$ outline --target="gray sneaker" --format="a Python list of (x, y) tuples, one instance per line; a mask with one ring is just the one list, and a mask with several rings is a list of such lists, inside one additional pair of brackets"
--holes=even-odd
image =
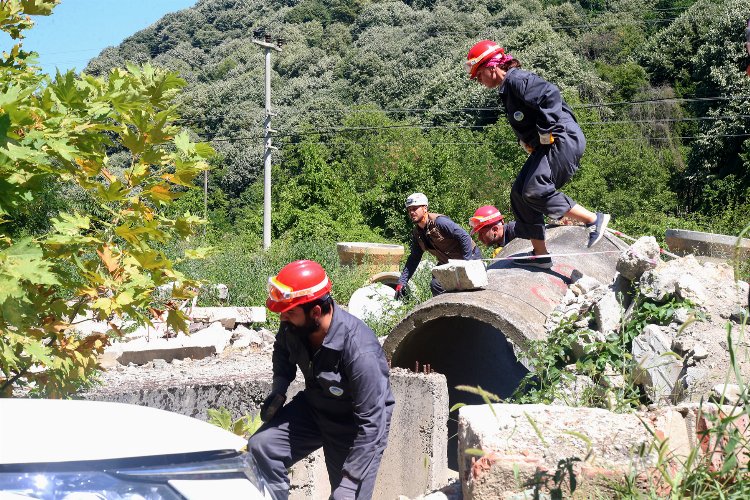
[(529, 252), (527, 257), (520, 259), (514, 259), (512, 262), (518, 265), (524, 266), (541, 268), (545, 269), (549, 269), (553, 267), (552, 258), (546, 255), (542, 256), (535, 256), (533, 252)]
[(605, 214), (597, 211), (596, 216), (596, 220), (594, 223), (586, 225), (590, 232), (589, 234), (588, 247), (589, 249), (598, 243), (606, 233), (606, 229), (610, 220), (610, 214)]

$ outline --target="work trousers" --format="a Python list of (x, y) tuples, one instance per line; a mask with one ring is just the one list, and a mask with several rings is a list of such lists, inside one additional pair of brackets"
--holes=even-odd
[[(248, 445), (248, 449), (255, 459), (262, 474), (269, 483), (274, 500), (288, 500), (290, 480), (286, 469), (323, 446), (326, 466), (332, 491), (338, 486), (342, 478), (343, 465), (349, 453), (358, 430), (353, 417), (348, 422), (343, 419), (334, 420), (326, 417), (309, 405), (303, 392), (296, 395), (288, 404), (279, 409), (276, 415), (251, 436)], [(363, 477), (356, 495), (357, 500), (371, 500), (378, 471), (386, 443), (388, 432), (378, 446), (378, 450)]]
[(577, 122), (570, 121), (563, 124), (565, 131), (554, 135), (554, 142), (550, 145), (539, 145), (524, 164), (511, 189), (511, 206), (516, 218), (515, 236), (526, 239), (545, 240), (545, 215), (558, 219), (565, 215), (577, 202), (558, 190), (569, 181), (578, 168), (587, 142)]

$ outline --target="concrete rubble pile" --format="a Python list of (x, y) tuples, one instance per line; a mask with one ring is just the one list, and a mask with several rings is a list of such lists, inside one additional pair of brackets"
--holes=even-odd
[[(137, 326), (133, 322), (114, 319), (111, 323), (124, 332), (123, 336), (113, 341), (106, 349), (100, 360), (102, 367), (118, 369), (124, 365), (143, 365), (147, 363), (161, 363), (187, 359), (196, 360), (220, 354), (229, 346), (239, 349), (251, 349), (257, 352), (271, 352), (275, 335), (262, 327), (254, 331), (253, 325), (266, 323), (266, 309), (262, 307), (197, 307), (188, 301), (181, 309), (189, 319), (188, 334), (178, 333), (168, 326), (165, 315), (153, 320), (153, 326)], [(98, 333), (106, 333), (112, 329), (110, 322), (96, 320), (91, 317), (81, 317), (76, 320), (76, 328), (82, 336)], [(227, 285), (218, 284), (204, 287), (207, 293), (215, 294), (222, 303), (227, 297)], [(155, 297), (163, 299), (170, 297), (172, 285), (166, 285), (155, 291)]]
[[(662, 452), (663, 467), (676, 472), (695, 447), (708, 456), (714, 468), (721, 468), (725, 458), (724, 444), (705, 431), (712, 428), (717, 417), (731, 415), (735, 417), (731, 426), (746, 437), (750, 437), (748, 415), (734, 407), (711, 404), (684, 403), (677, 406), (651, 409), (631, 414), (617, 414), (604, 409), (545, 405), (523, 405), (503, 404), (462, 407), (459, 412), (459, 435), (460, 449), (477, 449), (482, 451), (481, 456), (464, 454), (458, 458), (463, 500), (495, 499), (512, 500), (567, 498), (614, 498), (627, 478), (633, 478), (640, 489), (669, 496), (669, 487), (657, 467), (660, 447), (664, 442), (668, 452)], [(747, 464), (747, 456), (737, 458)]]
[[(748, 330), (748, 283), (734, 279), (733, 269), (728, 264), (700, 263), (691, 255), (666, 261), (660, 260), (658, 244), (653, 237), (643, 237), (620, 256), (617, 266), (618, 275), (609, 287), (587, 276), (577, 275), (562, 301), (548, 319), (546, 327), (549, 332), (565, 321), (572, 321), (580, 340), (573, 346), (574, 355), (581, 358), (589, 345), (623, 334), (624, 325), (633, 319), (638, 307), (647, 302), (663, 306), (664, 324), (659, 324), (656, 320), (644, 325), (633, 341), (631, 353), (637, 365), (632, 372), (601, 377), (603, 386), (633, 384), (641, 386), (652, 403), (661, 405), (712, 398), (718, 393), (732, 393), (732, 387), (723, 387), (730, 369), (730, 346), (735, 352), (739, 372), (746, 381), (750, 376), (750, 364), (742, 354), (748, 348), (742, 333)], [(577, 387), (590, 388), (593, 382), (581, 375)], [(668, 312), (671, 303), (683, 304), (687, 302), (694, 307), (677, 307)], [(731, 325), (731, 347), (728, 341), (727, 324)]]
[[(638, 489), (669, 495), (669, 488), (656, 466), (677, 472), (695, 450), (717, 471), (731, 453), (731, 440), (718, 439), (710, 431), (720, 419), (731, 417), (729, 426), (750, 441), (750, 424), (742, 406), (741, 384), (735, 384), (729, 351), (734, 352), (738, 374), (744, 384), (750, 377), (745, 334), (748, 328), (748, 283), (735, 280), (732, 268), (725, 264), (701, 263), (692, 255), (663, 262), (656, 239), (645, 236), (621, 254), (617, 266), (618, 274), (609, 286), (574, 271), (569, 289), (546, 323), (548, 333), (563, 323), (571, 324), (578, 337), (572, 353), (580, 359), (594, 343), (615, 340), (647, 301), (659, 310), (654, 320), (641, 323), (630, 352), (636, 365), (624, 373), (607, 373), (595, 380), (580, 373), (562, 392), (571, 396), (552, 405), (522, 405), (506, 404), (466, 406), (459, 410), (459, 467), (463, 499), (589, 498), (614, 496), (617, 485), (634, 476)], [(585, 391), (606, 391), (627, 386), (639, 387), (650, 404), (633, 413), (615, 413), (606, 409), (582, 407)], [(745, 453), (735, 458), (747, 462)], [(661, 460), (657, 449), (663, 444)], [(575, 373), (575, 364), (567, 368)]]

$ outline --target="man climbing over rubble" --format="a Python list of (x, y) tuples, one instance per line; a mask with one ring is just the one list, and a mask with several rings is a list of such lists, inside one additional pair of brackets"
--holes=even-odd
[[(248, 447), (268, 481), (275, 500), (288, 498), (290, 485), (287, 469), (319, 448), (323, 448), (333, 500), (371, 499), (377, 473), (387, 441), (394, 402), (389, 380), (389, 370), (384, 353), (372, 330), (361, 321), (339, 307), (330, 296), (331, 283), (324, 269), (315, 261), (301, 260), (286, 265), (275, 277), (269, 278), (269, 296), (265, 305), (272, 311), (280, 314), (281, 324), (274, 343), (272, 390), (261, 406), (261, 418), (265, 423), (249, 440)], [(284, 406), (287, 389), (296, 376), (297, 366), (304, 376), (305, 388)]]
[(498, 89), (506, 116), (520, 144), (529, 155), (511, 188), (511, 206), (516, 219), (515, 237), (531, 240), (532, 251), (526, 259), (514, 260), (516, 264), (550, 269), (552, 262), (545, 241), (545, 215), (559, 220), (564, 216), (584, 223), (589, 229), (588, 248), (595, 246), (604, 236), (610, 218), (609, 214), (590, 211), (560, 191), (578, 169), (586, 144), (586, 139), (570, 107), (563, 99), (558, 87), (531, 72), (521, 69), (521, 63), (492, 40), (482, 40), (471, 47), (467, 54), (466, 69), (470, 78), (490, 89)]
[(488, 246), (497, 246), (492, 254), (493, 259), (498, 254), (506, 244), (515, 238), (515, 220), (505, 224), (503, 214), (494, 206), (488, 204), (477, 209), (474, 214), (469, 220), (469, 224), (471, 228), (471, 235), (477, 234), (481, 242)]
[[(395, 298), (399, 299), (403, 297), (404, 287), (414, 273), (425, 251), (435, 256), (439, 265), (446, 264), (450, 259), (465, 260), (482, 259), (481, 252), (467, 232), (446, 215), (428, 212), (428, 199), (424, 193), (414, 193), (406, 199), (405, 206), (409, 216), (414, 224), (410, 249), (410, 254), (397, 284)], [(434, 277), (430, 285), (433, 297), (446, 291)]]

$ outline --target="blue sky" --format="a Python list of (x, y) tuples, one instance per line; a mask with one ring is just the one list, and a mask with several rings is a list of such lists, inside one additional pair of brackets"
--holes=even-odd
[[(83, 70), (90, 59), (95, 58), (105, 47), (117, 45), (124, 39), (142, 29), (148, 27), (166, 14), (193, 6), (198, 0), (62, 0), (50, 16), (34, 16), (36, 26), (28, 32), (23, 44), (24, 50), (32, 50), (39, 53), (39, 61), (45, 73), (54, 74), (56, 66), (62, 71), (68, 69)], [(12, 46), (12, 40), (7, 36), (1, 40), (0, 49), (7, 50)]]

